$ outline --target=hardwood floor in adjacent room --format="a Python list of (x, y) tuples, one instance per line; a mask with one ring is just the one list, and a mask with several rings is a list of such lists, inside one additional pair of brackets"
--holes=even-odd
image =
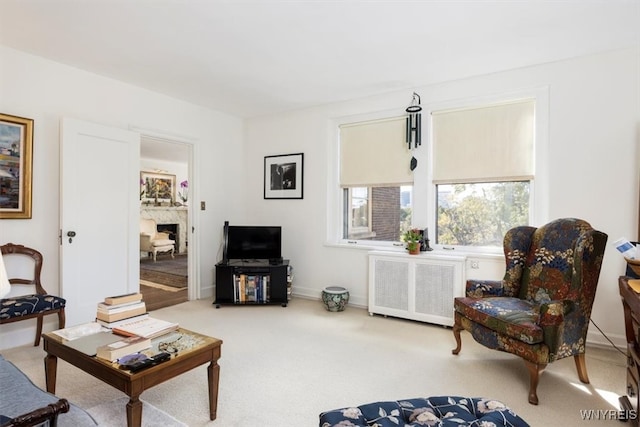
[(188, 301), (187, 254), (183, 255), (178, 255), (174, 258), (158, 259), (156, 263), (149, 259), (141, 259), (140, 264), (140, 289), (148, 311), (170, 306)]
[(161, 308), (166, 307), (185, 302), (188, 300), (187, 288), (181, 289), (177, 291), (168, 291), (140, 284), (140, 289), (148, 311), (152, 311)]

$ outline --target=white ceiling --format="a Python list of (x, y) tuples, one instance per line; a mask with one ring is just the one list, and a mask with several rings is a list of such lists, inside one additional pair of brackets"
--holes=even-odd
[(0, 44), (241, 117), (250, 117), (406, 89), (408, 103), (415, 87), (640, 44), (640, 0), (502, 0), (496, 1), (372, 0), (87, 0), (0, 0)]

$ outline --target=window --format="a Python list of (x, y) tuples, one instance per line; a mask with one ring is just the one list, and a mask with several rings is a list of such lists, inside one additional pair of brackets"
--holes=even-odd
[(437, 243), (444, 245), (473, 246), (495, 246), (502, 247), (505, 233), (515, 226), (529, 224), (529, 202), (530, 194), (528, 181), (515, 182), (476, 183), (462, 184), (442, 184), (437, 186)]
[(340, 151), (341, 155), (340, 182), (343, 208), (342, 217), (342, 239), (355, 240), (370, 240), (392, 242), (399, 242), (401, 233), (411, 222), (412, 175), (410, 169), (411, 153), (404, 139), (405, 119), (401, 117), (348, 124), (340, 127)]
[(396, 242), (400, 240), (401, 233), (411, 226), (412, 214), (411, 200), (412, 196), (412, 186), (384, 186), (382, 187), (356, 187), (343, 189), (344, 207), (343, 217), (346, 219), (342, 237), (346, 239), (383, 241)]
[(367, 238), (373, 235), (371, 227), (371, 213), (368, 187), (357, 187), (349, 189), (345, 189), (344, 193), (346, 198), (345, 204), (347, 221), (348, 226), (345, 232), (345, 238), (355, 239), (362, 238)]
[[(467, 250), (496, 252), (501, 248), (504, 235), (511, 227), (542, 222), (548, 218), (548, 172), (546, 158), (548, 151), (548, 87), (502, 97), (486, 97), (427, 106), (423, 106), (423, 142), (418, 149), (410, 150), (405, 142), (405, 116), (382, 119), (343, 122), (339, 124), (334, 183), (339, 192), (330, 197), (329, 236), (331, 241), (356, 244), (366, 242), (366, 246), (398, 246), (402, 232), (409, 228), (428, 228), (432, 246), (463, 247)], [(418, 160), (418, 167), (412, 172), (409, 167), (412, 156)]]
[(436, 243), (446, 245), (475, 246), (502, 246), (503, 236), (512, 227), (530, 224), (529, 209), (531, 196), (530, 184), (533, 180), (533, 158), (535, 101), (529, 99), (462, 109), (433, 112), (433, 150), (434, 154), (433, 181), (436, 187)]

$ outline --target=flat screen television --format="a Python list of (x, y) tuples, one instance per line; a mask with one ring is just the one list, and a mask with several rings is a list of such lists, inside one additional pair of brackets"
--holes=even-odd
[(281, 260), (281, 226), (233, 226), (225, 224), (226, 247), (225, 260), (241, 259), (252, 260), (258, 259), (275, 260)]

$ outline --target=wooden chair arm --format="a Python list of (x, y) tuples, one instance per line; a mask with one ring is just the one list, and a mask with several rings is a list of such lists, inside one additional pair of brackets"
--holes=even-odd
[(3, 424), (0, 427), (23, 427), (34, 426), (49, 420), (49, 425), (55, 427), (57, 423), (57, 418), (59, 414), (69, 412), (70, 406), (66, 399), (61, 399), (56, 402), (22, 415), (18, 416)]

